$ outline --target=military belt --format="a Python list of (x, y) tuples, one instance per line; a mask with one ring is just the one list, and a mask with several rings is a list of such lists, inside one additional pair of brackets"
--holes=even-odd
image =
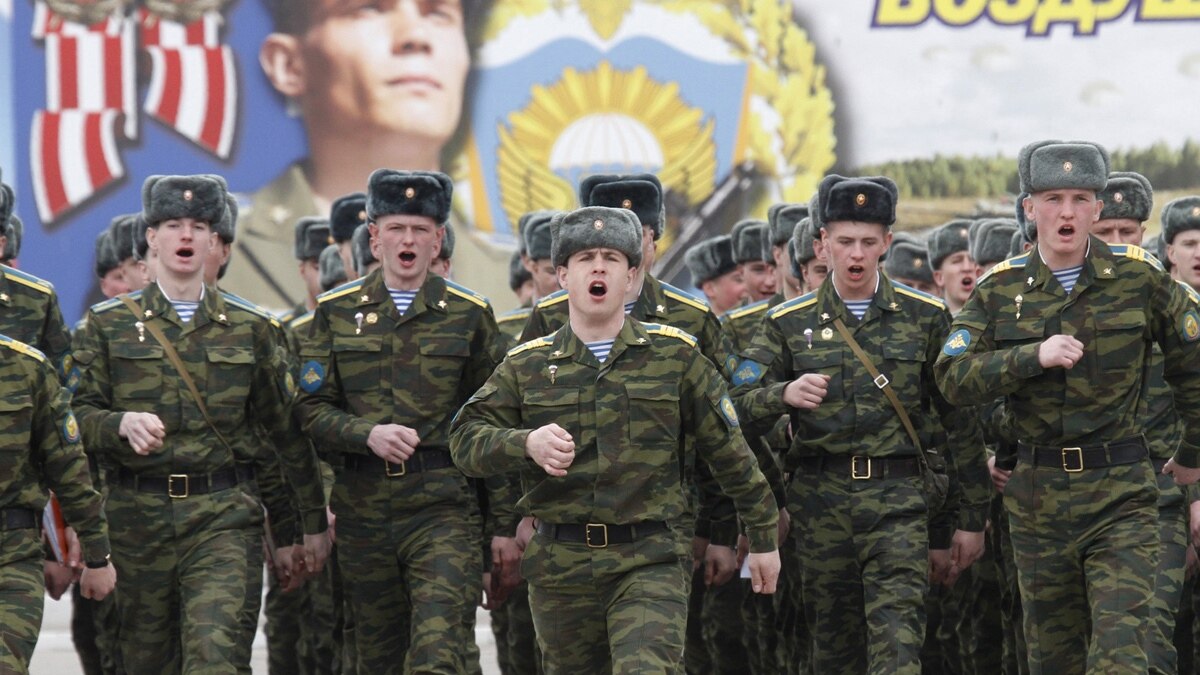
[(165, 494), (173, 499), (182, 499), (194, 495), (206, 494), (232, 488), (240, 483), (252, 481), (254, 477), (253, 470), (247, 467), (238, 467), (222, 469), (206, 474), (143, 475), (122, 467), (117, 472), (116, 483), (122, 487), (145, 493), (158, 494)]
[(29, 529), (37, 527), (38, 519), (35, 511), (27, 508), (7, 508), (5, 509), (0, 509), (0, 530), (8, 530)]
[(921, 475), (921, 461), (915, 457), (871, 457), (855, 455), (827, 455), (799, 458), (797, 467), (799, 472), (808, 473), (826, 472), (845, 475), (854, 480), (911, 478)]
[(450, 452), (444, 449), (433, 449), (423, 450), (418, 448), (408, 460), (400, 463), (387, 462), (374, 455), (344, 455), (343, 465), (345, 469), (361, 473), (381, 475), (387, 477), (400, 477), (409, 474), (453, 467), (454, 465)]
[(1107, 443), (1067, 447), (1034, 445), (1022, 441), (1018, 443), (1018, 457), (1020, 461), (1029, 462), (1036, 466), (1057, 467), (1068, 473), (1075, 473), (1083, 470), (1136, 463), (1145, 460), (1149, 454), (1141, 436)]
[(650, 535), (668, 531), (667, 523), (659, 521), (648, 521), (639, 523), (622, 525), (610, 525), (593, 523), (585, 524), (552, 524), (539, 522), (537, 532), (558, 541), (573, 543), (582, 543), (591, 548), (604, 548), (611, 544), (622, 544), (631, 543)]

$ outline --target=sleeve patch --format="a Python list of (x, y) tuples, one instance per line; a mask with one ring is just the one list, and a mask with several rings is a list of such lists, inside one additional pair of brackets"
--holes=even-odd
[(74, 394), (78, 387), (81, 381), (81, 370), (77, 367), (72, 367), (65, 379), (65, 386), (70, 393)]
[(739, 421), (734, 404), (727, 393), (720, 399), (719, 408), (722, 415), (727, 423), (732, 427), (739, 427)]
[(762, 365), (754, 361), (748, 360), (744, 360), (735, 370), (732, 380), (732, 384), (738, 386), (757, 382), (762, 376), (764, 371)]
[(970, 332), (965, 329), (959, 329), (950, 335), (944, 345), (943, 349), (943, 353), (948, 356), (956, 356), (966, 351), (971, 341), (971, 337)]
[(321, 364), (313, 359), (304, 364), (301, 370), (301, 378), (300, 388), (307, 393), (313, 393), (319, 389), (323, 383), (325, 375), (325, 370)]
[(1184, 340), (1189, 343), (1197, 341), (1200, 337), (1200, 316), (1195, 309), (1189, 309), (1184, 315), (1182, 323), (1182, 332)]
[(64, 441), (71, 445), (80, 442), (80, 432), (78, 424), (73, 412), (68, 411), (67, 415), (62, 424), (61, 430)]

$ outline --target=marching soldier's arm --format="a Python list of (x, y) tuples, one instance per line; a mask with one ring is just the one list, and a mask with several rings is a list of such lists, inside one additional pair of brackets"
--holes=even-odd
[(785, 337), (776, 321), (766, 319), (762, 324), (746, 350), (732, 377), (733, 394), (739, 417), (744, 428), (752, 433), (765, 434), (780, 416), (789, 414), (793, 411), (784, 401), (784, 391), (792, 378), (789, 355)]
[(303, 430), (325, 449), (335, 449), (345, 453), (366, 454), (371, 453), (366, 440), (376, 424), (347, 411), (347, 402), (344, 395), (338, 370), (333, 361), (333, 338), (326, 307), (319, 305), (306, 333), (301, 332), (299, 341), (300, 377), (299, 386), (301, 390), (295, 404), (295, 414)]
[[(485, 536), (515, 537), (516, 526), (519, 518), (516, 514), (516, 504), (520, 496), (519, 481), (514, 483), (511, 475), (490, 475), (480, 481), (481, 496), (480, 505), (484, 510)], [(505, 338), (499, 329), (490, 307), (482, 313), (480, 324), (471, 343), (471, 354), (464, 380), (468, 395), (481, 388), (503, 360), (504, 354), (503, 346)], [(489, 554), (486, 558), (490, 565), (491, 558)]]
[(254, 412), (249, 418), (262, 424), (279, 456), (279, 461), (286, 473), (296, 500), (302, 529), (305, 534), (317, 534), (326, 530), (327, 524), (323, 486), (316, 455), (291, 412), (296, 389), (291, 375), (292, 365), (288, 350), (271, 330), (269, 323), (264, 321), (256, 332), (256, 366), (253, 377), (250, 402)]
[(107, 341), (101, 338), (97, 317), (94, 312), (90, 312), (83, 328), (75, 337), (74, 357), (80, 370), (79, 383), (74, 393), (72, 405), (78, 417), (83, 441), (89, 452), (97, 454), (129, 446), (119, 433), (120, 423), (124, 412), (111, 410), (113, 397), (109, 370)]
[(728, 394), (725, 382), (707, 359), (693, 359), (685, 374), (680, 401), (685, 429), (694, 439), (698, 460), (706, 462), (721, 490), (733, 500), (750, 542), (751, 553), (766, 553), (777, 549), (778, 510), (769, 486), (741, 433), (733, 403)]
[(531, 430), (522, 428), (521, 401), (513, 360), (509, 358), (502, 362), (488, 380), (467, 402), (458, 413), (451, 427), (450, 448), (455, 463), (467, 476), (484, 477), (517, 471), (531, 465), (525, 453), (525, 442)]
[(56, 292), (50, 292), (48, 303), (41, 335), (43, 344), (38, 345), (54, 365), (61, 382), (66, 383), (70, 366), (70, 359), (65, 358), (71, 353), (71, 338), (69, 329), (62, 315)]
[(941, 348), (941, 337), (948, 332), (950, 321), (949, 313), (943, 310), (931, 330), (922, 380), (930, 385), (932, 403), (947, 434), (947, 441), (960, 492), (957, 516), (957, 529), (972, 532), (982, 532), (986, 524), (991, 496), (991, 487), (984, 441), (976, 411), (966, 411), (949, 403), (934, 384), (933, 365)]
[(1184, 435), (1174, 456), (1175, 462), (1185, 467), (1194, 468), (1200, 467), (1200, 312), (1187, 292), (1164, 273), (1154, 275), (1155, 288), (1152, 298), (1152, 310), (1151, 329), (1164, 354), (1164, 378), (1171, 387), (1176, 409), (1185, 422)]
[[(270, 525), (270, 529), (274, 545), (278, 548), (294, 544), (297, 537), (298, 516), (294, 490), (287, 480), (280, 462), (279, 453), (273, 450), (256, 455), (254, 464), (255, 476)], [(263, 444), (270, 443), (264, 439)]]
[(1038, 355), (1040, 343), (997, 349), (994, 337), (994, 326), (987, 315), (986, 304), (990, 294), (986, 287), (976, 289), (960, 313), (955, 317), (950, 333), (940, 351), (934, 369), (937, 385), (946, 400), (956, 405), (977, 405), (991, 402), (996, 397), (1015, 392), (1030, 378), (1040, 375), (1043, 371)]
[(58, 497), (66, 521), (77, 533), (84, 551), (84, 561), (103, 561), (110, 553), (106, 522), (101, 495), (93, 488), (87, 460), (82, 448), (79, 428), (70, 406), (70, 393), (60, 385), (57, 374), (48, 363), (39, 362), (36, 383), (34, 413), (35, 417), (31, 437), (43, 478)]

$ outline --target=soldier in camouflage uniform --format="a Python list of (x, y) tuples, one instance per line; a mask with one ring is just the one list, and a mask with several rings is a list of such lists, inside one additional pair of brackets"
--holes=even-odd
[(516, 345), (532, 311), (532, 306), (535, 302), (560, 290), (557, 278), (550, 260), (550, 236), (549, 223), (556, 211), (542, 210), (528, 213), (522, 216), (518, 224), (520, 234), (518, 251), (520, 255), (522, 268), (530, 278), (533, 286), (533, 294), (529, 306), (521, 307), (506, 313), (496, 319), (502, 332), (509, 337), (508, 348)]
[(734, 257), (733, 241), (731, 235), (719, 235), (701, 241), (690, 247), (685, 254), (685, 263), (691, 275), (693, 285), (699, 288), (707, 300), (710, 308), (716, 315), (720, 316), (744, 304), (746, 295), (746, 288), (740, 267)]
[(527, 579), (546, 673), (675, 672), (681, 667), (687, 592), (687, 560), (692, 529), (685, 466), (704, 456), (721, 486), (735, 499), (751, 540), (750, 568), (755, 592), (773, 593), (778, 571), (775, 510), (765, 482), (740, 437), (724, 381), (708, 360), (697, 356), (695, 339), (678, 329), (627, 319), (622, 306), (641, 256), (641, 224), (629, 210), (591, 207), (555, 217), (553, 262), (569, 295), (570, 322), (552, 335), (518, 346), (458, 415), (451, 439), (455, 460), (465, 471), (481, 476), (521, 469), (526, 483), (519, 509), (535, 518), (537, 532), (526, 549), (521, 571)]
[(113, 590), (117, 574), (109, 559), (109, 545), (101, 497), (92, 486), (76, 420), (71, 411), (69, 393), (61, 385), (54, 370), (43, 354), (30, 346), (0, 335), (0, 380), (4, 388), (0, 400), (0, 434), (4, 449), (0, 454), (0, 570), (0, 616), (4, 617), (0, 650), (0, 672), (26, 673), (41, 627), (44, 599), (42, 567), (43, 551), (38, 528), (46, 501), (46, 487), (55, 491), (67, 522), (78, 532), (86, 567), (79, 582), (83, 597), (100, 601)]
[[(1150, 639), (1146, 646), (1150, 673), (1165, 675), (1180, 672), (1174, 641), (1177, 614), (1183, 598), (1186, 553), (1188, 546), (1188, 516), (1184, 491), (1162, 469), (1175, 452), (1183, 435), (1183, 420), (1175, 409), (1171, 391), (1163, 376), (1162, 350), (1155, 344), (1150, 362), (1149, 387), (1146, 393), (1145, 438), (1158, 483), (1157, 523), (1159, 538), (1158, 564), (1151, 610), (1152, 622)], [(1153, 202), (1153, 189), (1147, 178), (1135, 172), (1114, 172), (1109, 175), (1106, 188), (1096, 196), (1104, 204), (1099, 217), (1092, 229), (1092, 235), (1108, 244), (1141, 246), (1145, 229), (1144, 222), (1149, 219)], [(1193, 302), (1198, 296), (1189, 289)]]
[(936, 295), (938, 289), (933, 280), (932, 270), (929, 264), (926, 245), (922, 240), (908, 233), (897, 233), (894, 237), (884, 264), (884, 270), (893, 280), (928, 294)]
[[(373, 249), (383, 268), (320, 296), (315, 316), (300, 338), (301, 394), (296, 408), (307, 432), (333, 455), (337, 477), (332, 498), (344, 584), (355, 622), (357, 658), (364, 672), (478, 672), (479, 666), (473, 631), (476, 602), (481, 593), (481, 516), (475, 487), (452, 464), (447, 444), (450, 420), (469, 395), (481, 386), (500, 360), (498, 333), (489, 302), (478, 294), (427, 272), (437, 253), (450, 204), (451, 182), (443, 173), (378, 170), (372, 174), (366, 202)], [(403, 635), (397, 629), (411, 606), (411, 629)]]
[(1031, 673), (1146, 672), (1152, 599), (1159, 542), (1155, 522), (1159, 492), (1144, 440), (1145, 411), (1141, 403), (1154, 342), (1164, 350), (1164, 374), (1189, 429), (1164, 470), (1186, 484), (1200, 478), (1200, 449), (1200, 428), (1193, 425), (1200, 401), (1200, 316), (1186, 292), (1138, 247), (1107, 245), (1088, 234), (1104, 206), (1095, 197), (1107, 185), (1108, 154), (1095, 144), (1042, 141), (1025, 146), (1018, 157), (1025, 215), (1038, 229), (1037, 251), (1007, 260), (984, 276), (956, 320), (936, 365), (939, 386), (949, 400), (962, 405), (982, 404), (1004, 395), (1010, 434), (1017, 442), (1018, 462), (1004, 489), (1024, 613)]
[(777, 290), (789, 299), (802, 293), (799, 275), (793, 275), (793, 246), (791, 242), (795, 224), (808, 215), (808, 204), (788, 204), (782, 203), (772, 205), (768, 211), (768, 241), (763, 244), (769, 247), (769, 256), (775, 269)]
[(741, 272), (746, 289), (746, 302), (751, 303), (768, 299), (777, 293), (778, 287), (773, 257), (767, 258), (763, 256), (764, 241), (769, 239), (768, 222), (757, 219), (747, 219), (736, 223), (730, 235), (733, 244), (734, 258)]
[[(923, 490), (921, 454), (937, 430), (948, 429), (950, 450), (955, 454), (965, 496), (951, 555), (961, 567), (969, 566), (982, 550), (988, 488), (982, 446), (974, 420), (957, 414), (938, 394), (932, 379), (932, 361), (950, 323), (942, 301), (893, 282), (877, 266), (890, 241), (890, 225), (895, 221), (896, 185), (887, 178), (858, 179), (828, 176), (821, 183), (812, 217), (817, 221), (833, 271), (819, 289), (769, 310), (734, 377), (743, 423), (750, 429), (773, 425), (781, 414), (790, 414), (795, 434), (786, 463), (794, 468), (787, 499), (802, 563), (806, 616), (812, 635), (812, 669), (818, 673), (920, 673), (919, 651), (924, 635), (924, 597), (927, 586), (927, 498)], [(918, 447), (885, 394), (840, 334), (845, 322), (894, 388), (919, 436)]]
[[(293, 390), (289, 359), (268, 314), (203, 284), (204, 260), (216, 237), (211, 228), (228, 212), (224, 180), (214, 176), (154, 176), (142, 187), (148, 246), (158, 252), (157, 283), (129, 297), (139, 309), (135, 316), (119, 298), (94, 306), (76, 344), (81, 377), (75, 400), (87, 446), (110, 465), (107, 508), (115, 563), (126, 575), (118, 601), (120, 656), (129, 672), (247, 671), (252, 628), (243, 622), (243, 607), (260, 599), (247, 597), (247, 590), (261, 585), (261, 559), (250, 553), (260, 546), (262, 512), (247, 464), (258, 464), (255, 424), (266, 428), (282, 459), (300, 509), (306, 568), (318, 572), (328, 552), (324, 502), (315, 457), (289, 414)], [(151, 330), (159, 327), (196, 381), (215, 429), (205, 418), (182, 377)]]

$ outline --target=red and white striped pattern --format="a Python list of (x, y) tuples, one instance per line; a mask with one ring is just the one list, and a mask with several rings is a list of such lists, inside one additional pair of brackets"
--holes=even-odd
[(37, 111), (34, 118), (31, 142), (31, 161), (35, 198), (41, 220), (47, 223), (81, 203), (106, 186), (124, 175), (124, 168), (117, 148), (116, 135), (117, 110), (94, 111), (64, 110), (56, 112)]
[(124, 18), (121, 14), (111, 15), (104, 20), (93, 25), (89, 26), (64, 20), (42, 2), (36, 2), (32, 30), (32, 35), (35, 40), (41, 40), (52, 34), (75, 36), (91, 32), (98, 32), (114, 35), (120, 32)]
[[(131, 140), (137, 137), (135, 38), (132, 21), (123, 21), (119, 32), (113, 35), (103, 31), (85, 31), (74, 35), (60, 32), (45, 35), (46, 55), (46, 110), (53, 112), (68, 110), (80, 110), (94, 112), (117, 110), (124, 113), (124, 135)], [(79, 25), (66, 23), (62, 26)]]
[(220, 14), (211, 12), (187, 25), (161, 19), (140, 9), (138, 15), (143, 44), (151, 60), (151, 77), (144, 108), (146, 112), (224, 160), (229, 156), (236, 122), (238, 88), (234, 56), (230, 48), (221, 45), (219, 31), (222, 19)]

